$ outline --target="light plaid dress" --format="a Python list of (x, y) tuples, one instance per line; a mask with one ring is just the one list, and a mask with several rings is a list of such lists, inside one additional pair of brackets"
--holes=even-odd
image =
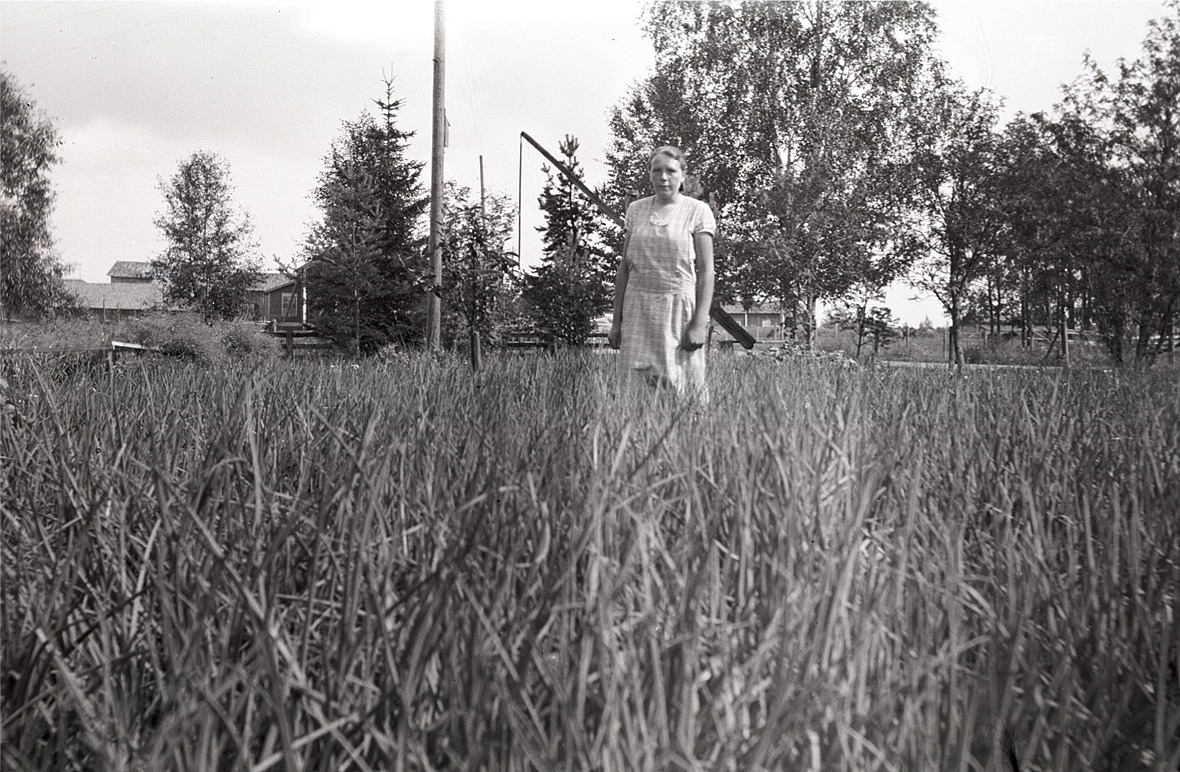
[(682, 195), (677, 206), (663, 218), (656, 216), (653, 197), (637, 200), (626, 210), (625, 227), (630, 238), (624, 259), (629, 270), (622, 315), (619, 366), (623, 375), (642, 375), (644, 379), (672, 386), (679, 393), (691, 392), (707, 399), (705, 380), (706, 347), (690, 351), (681, 349), (681, 342), (695, 310), (696, 282), (694, 233), (716, 233), (716, 222), (711, 209), (704, 202)]

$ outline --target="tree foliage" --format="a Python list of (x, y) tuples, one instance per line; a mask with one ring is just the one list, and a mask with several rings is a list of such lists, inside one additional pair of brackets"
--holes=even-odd
[(1139, 59), (1119, 62), (1113, 75), (1102, 72), (1087, 56), (1082, 75), (1065, 89), (1064, 99), (1052, 114), (1019, 115), (1004, 128), (997, 151), (995, 198), (998, 251), (990, 267), (968, 296), (968, 312), (981, 312), (995, 332), (1003, 319), (1019, 327), (1027, 346), (1038, 324), (1053, 330), (1050, 339), (1062, 362), (1069, 363), (1069, 329), (1099, 333), (1116, 362), (1147, 363), (1173, 343), (1180, 306), (1180, 122), (1176, 107), (1180, 91), (1180, 4), (1171, 2), (1166, 16), (1151, 23)]
[(873, 304), (883, 301), (883, 294), (873, 291), (868, 291), (837, 303), (828, 318), (827, 322), (838, 329), (851, 332), (853, 336), (855, 358), (859, 360), (865, 346), (871, 344), (873, 356), (896, 340), (898, 321), (887, 306)]
[(648, 7), (645, 25), (656, 52), (655, 73), (637, 85), (612, 115), (611, 183), (616, 192), (638, 187), (648, 152), (658, 144), (679, 144), (687, 153), (703, 197), (719, 207), (726, 237), (718, 242), (719, 296), (746, 302), (777, 301), (797, 314), (804, 333), (813, 331), (816, 299), (838, 297), (858, 280), (886, 281), (899, 273), (912, 257), (911, 242), (897, 237), (904, 215), (912, 169), (910, 129), (921, 106), (914, 96), (922, 82), (941, 67), (930, 51), (936, 29), (931, 10), (922, 3), (834, 3), (816, 0), (811, 2), (659, 3)]
[(516, 254), (504, 249), (512, 234), (515, 209), (508, 197), (496, 193), (485, 195), (483, 202), (471, 200), (471, 190), (451, 182), (447, 184), (444, 211), (443, 245), (448, 259), (444, 266), (444, 291), (447, 302), (443, 309), (444, 342), (451, 346), (466, 339), (475, 359), (480, 346), (498, 344), (505, 328), (517, 320), (519, 291), (514, 272), (518, 263)]
[(163, 253), (152, 260), (153, 273), (163, 284), (165, 302), (195, 308), (206, 323), (236, 318), (245, 306), (249, 292), (258, 281), (260, 261), (255, 252), (256, 246), (251, 240), (252, 224), (248, 215), (234, 207), (228, 162), (214, 153), (200, 149), (180, 163), (178, 170), (168, 182), (160, 180), (158, 185), (165, 198), (165, 210), (155, 218), (155, 225), (161, 229), (167, 245)]
[(49, 176), (52, 168), (60, 160), (56, 151), (60, 142), (53, 123), (40, 112), (18, 83), (7, 71), (0, 69), (0, 232), (0, 316), (6, 319), (24, 316), (38, 316), (49, 312), (66, 298), (61, 282), (64, 268), (54, 248), (50, 220), (55, 196)]
[[(533, 274), (526, 277), (524, 295), (533, 310), (534, 322), (546, 341), (577, 345), (584, 345), (595, 328), (595, 320), (609, 309), (611, 300), (611, 284), (615, 259), (593, 206), (564, 175), (546, 168), (548, 179), (539, 201), (547, 223), (541, 228), (543, 244), (542, 261)], [(564, 165), (579, 179), (584, 175), (576, 157), (578, 141), (568, 134), (559, 146)]]
[[(1005, 319), (1019, 324), (1022, 344), (1028, 346), (1031, 342), (1033, 321), (1059, 291), (1065, 276), (1054, 276), (1050, 266), (1061, 265), (1070, 252), (1069, 236), (1077, 230), (1065, 227), (1075, 212), (1065, 204), (1081, 190), (1053, 146), (1054, 125), (1042, 113), (1029, 116), (1019, 115), (1005, 127), (998, 141), (999, 176), (996, 190), (1001, 236), (998, 240), (998, 254), (982, 288), (973, 294), (970, 301), (979, 308), (991, 332), (998, 333)], [(1075, 228), (1082, 225), (1075, 220)]]
[(1113, 76), (1105, 74), (1090, 57), (1086, 57), (1084, 74), (1067, 93), (1065, 115), (1091, 126), (1105, 155), (1105, 178), (1119, 204), (1113, 211), (1122, 215), (1115, 227), (1124, 234), (1123, 243), (1103, 261), (1103, 278), (1095, 286), (1095, 299), (1103, 318), (1107, 340), (1117, 358), (1124, 358), (1123, 341), (1132, 340), (1135, 361), (1148, 362), (1167, 346), (1180, 320), (1180, 2), (1168, 2), (1167, 14), (1150, 22), (1141, 57), (1132, 61), (1120, 60)]
[(1036, 326), (1052, 327), (1054, 344), (1063, 360), (1068, 361), (1068, 329), (1078, 325), (1088, 329), (1098, 315), (1093, 304), (1096, 288), (1105, 281), (1100, 266), (1120, 251), (1121, 236), (1115, 223), (1123, 207), (1107, 173), (1101, 140), (1089, 124), (1068, 115), (1056, 117), (1038, 113), (1028, 116), (1019, 115), (1006, 126), (999, 140), (996, 196), (999, 219), (997, 225), (999, 249), (984, 286), (976, 294), (976, 302), (994, 333), (1005, 320), (1018, 327), (1023, 344), (1030, 347)]
[(914, 277), (915, 285), (937, 297), (949, 317), (948, 356), (953, 364), (963, 364), (959, 335), (969, 294), (976, 283), (987, 275), (999, 250), (996, 201), (998, 109), (985, 91), (967, 92), (960, 84), (942, 80), (926, 96), (936, 120), (926, 124), (925, 147), (915, 156), (919, 177), (915, 213), (919, 219), (918, 236), (923, 255)]
[(419, 182), (423, 164), (406, 158), (407, 144), (414, 134), (397, 128), (397, 115), (402, 103), (392, 97), (392, 81), (387, 80), (385, 98), (375, 101), (380, 111), (380, 120), (367, 111), (355, 121), (344, 121), (342, 136), (332, 143), (313, 195), (322, 212), (322, 219), (311, 227), (304, 249), (309, 318), (322, 336), (364, 354), (390, 343), (413, 346), (422, 340), (426, 286), (425, 239), (419, 226), (430, 202)]

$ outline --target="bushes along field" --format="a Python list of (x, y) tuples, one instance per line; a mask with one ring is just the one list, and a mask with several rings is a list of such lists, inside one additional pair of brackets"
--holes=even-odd
[(410, 356), (385, 364), (272, 363), (270, 371), (135, 361), (111, 373), (80, 371), (50, 382), (27, 362), (7, 360), (0, 432), (2, 529), (3, 765), (5, 769), (899, 770), (1001, 770), (1013, 757), (1023, 770), (1172, 770), (1180, 760), (1180, 600), (1180, 390), (1161, 374), (883, 372), (716, 357), (713, 407), (702, 415), (663, 399), (617, 394), (603, 356), (493, 358), (476, 380), (461, 362)]

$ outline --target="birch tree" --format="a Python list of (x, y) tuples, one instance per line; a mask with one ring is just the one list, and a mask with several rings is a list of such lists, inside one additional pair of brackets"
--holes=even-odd
[(863, 267), (874, 263), (876, 276), (887, 279), (898, 274), (913, 256), (912, 241), (902, 237), (913, 171), (911, 126), (921, 107), (913, 95), (942, 66), (931, 51), (936, 30), (933, 11), (922, 2), (848, 3), (812, 0), (807, 2), (659, 3), (648, 7), (644, 26), (656, 52), (655, 73), (635, 86), (612, 114), (611, 184), (617, 196), (634, 187), (641, 190), (648, 152), (659, 144), (679, 144), (686, 152), (702, 197), (719, 207), (722, 236), (718, 243), (719, 296), (731, 300), (780, 302), (795, 319), (801, 334), (811, 337), (817, 299), (838, 297), (858, 280)]
[(916, 168), (920, 170), (916, 201), (920, 224), (916, 230), (923, 255), (910, 279), (916, 286), (938, 298), (950, 320), (948, 335), (948, 361), (955, 366), (963, 364), (960, 335), (966, 303), (977, 281), (987, 275), (999, 250), (998, 235), (1000, 216), (996, 202), (997, 164), (997, 108), (985, 91), (967, 92), (961, 85), (946, 80), (928, 93), (927, 100), (938, 120), (927, 124), (926, 146), (916, 157)]
[(49, 118), (40, 113), (31, 99), (8, 72), (0, 69), (0, 315), (6, 320), (21, 316), (39, 316), (50, 311), (65, 298), (62, 282), (64, 267), (55, 250), (50, 224), (55, 195), (50, 178), (52, 167), (60, 161), (56, 151), (60, 141), (56, 130)]
[(232, 319), (244, 309), (249, 292), (258, 280), (260, 263), (252, 237), (252, 224), (249, 216), (233, 204), (229, 164), (214, 152), (199, 150), (180, 163), (178, 170), (168, 182), (160, 181), (159, 187), (164, 196), (165, 210), (156, 217), (155, 223), (163, 233), (167, 246), (152, 262), (153, 272), (163, 284), (165, 302), (194, 308), (207, 324), (219, 319)]
[(1104, 73), (1090, 57), (1086, 58), (1084, 75), (1066, 92), (1065, 113), (1092, 126), (1104, 141), (1109, 179), (1123, 199), (1126, 218), (1121, 225), (1127, 238), (1122, 250), (1107, 262), (1104, 281), (1094, 287), (1104, 317), (1107, 337), (1117, 360), (1123, 358), (1123, 340), (1131, 339), (1134, 359), (1145, 364), (1171, 345), (1180, 317), (1180, 3), (1172, 1), (1161, 18), (1151, 21), (1139, 59), (1119, 61), (1113, 74)]

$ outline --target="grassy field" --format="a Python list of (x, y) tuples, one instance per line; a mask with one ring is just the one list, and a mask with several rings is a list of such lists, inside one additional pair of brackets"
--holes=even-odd
[[(961, 349), (965, 363), (1055, 367), (1063, 364), (1058, 344), (1049, 333), (1037, 330), (1042, 337), (1025, 349), (1011, 331), (1009, 337), (995, 336), (985, 339), (979, 327), (967, 326), (961, 332)], [(861, 362), (876, 359), (894, 361), (948, 363), (947, 333), (945, 329), (914, 330), (909, 337), (900, 337), (874, 354), (871, 344), (864, 345), (860, 353)], [(1074, 341), (1070, 347), (1070, 365), (1074, 367), (1110, 367), (1114, 364), (1099, 336), (1095, 332), (1086, 343)], [(855, 337), (851, 331), (822, 328), (816, 332), (816, 348), (823, 351), (842, 353), (850, 358), (856, 358)], [(1166, 352), (1158, 356), (1158, 363), (1164, 367), (1176, 367), (1176, 353)]]
[(116, 770), (897, 770), (1175, 770), (1180, 762), (1180, 388), (1171, 373), (875, 371), (816, 362), (714, 357), (709, 410), (618, 392), (605, 355), (491, 357), (478, 379), (457, 359), (404, 356), (380, 363), (279, 362), (209, 366), (123, 359), (114, 372), (67, 360), (4, 359), (1, 426), (3, 769)]

